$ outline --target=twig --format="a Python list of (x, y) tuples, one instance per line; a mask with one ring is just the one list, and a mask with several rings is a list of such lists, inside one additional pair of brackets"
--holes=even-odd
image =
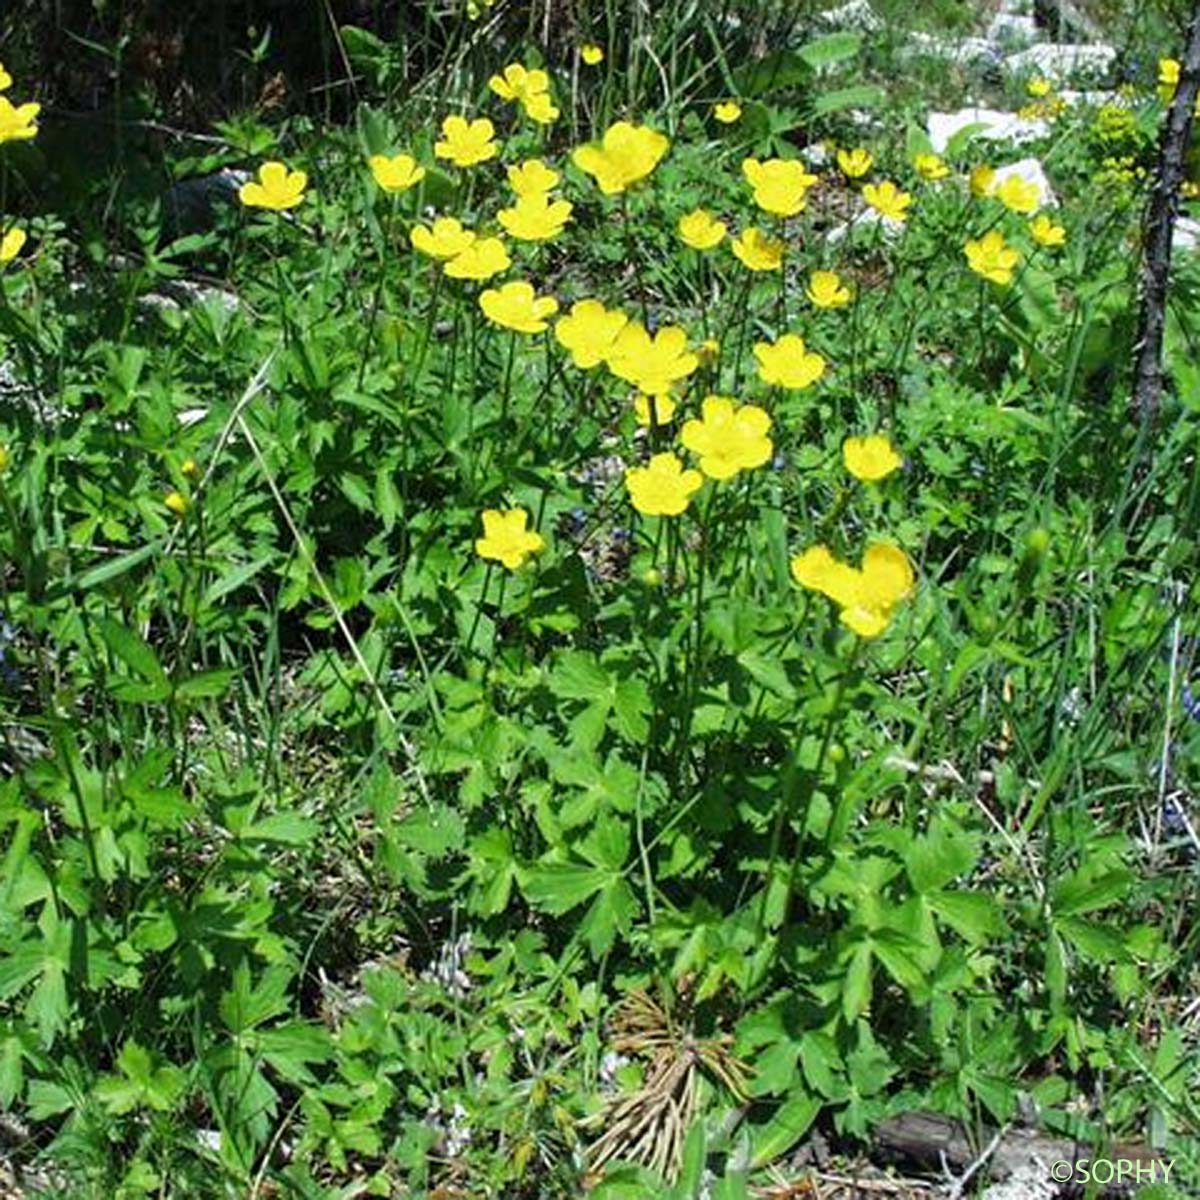
[(1000, 1143), (1007, 1129), (1007, 1126), (998, 1130), (982, 1153), (967, 1167), (963, 1174), (954, 1181), (948, 1196), (947, 1200), (961, 1200), (964, 1188), (974, 1175), (991, 1157)]
[(1178, 85), (1161, 135), (1158, 164), (1145, 219), (1144, 232), (1145, 249), (1141, 273), (1141, 301), (1135, 345), (1136, 357), (1134, 372), (1133, 406), (1141, 427), (1142, 453), (1148, 448), (1150, 434), (1157, 418), (1162, 386), (1161, 358), (1174, 224), (1197, 96), (1200, 91), (1200, 2), (1193, 13)]

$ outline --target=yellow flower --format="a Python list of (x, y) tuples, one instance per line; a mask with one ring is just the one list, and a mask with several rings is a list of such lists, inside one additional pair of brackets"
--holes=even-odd
[(447, 159), (460, 168), (464, 168), (490, 160), (498, 155), (499, 147), (493, 139), (495, 132), (493, 123), (487, 118), (479, 118), (469, 122), (461, 115), (450, 115), (442, 123), (443, 140), (435, 142), (435, 155), (439, 158)]
[(724, 239), (727, 231), (726, 225), (712, 216), (707, 210), (697, 209), (679, 219), (677, 228), (680, 238), (689, 246), (701, 251), (713, 249)]
[[(675, 413), (677, 405), (673, 398), (666, 394), (652, 398), (640, 392), (635, 395), (634, 405), (636, 417), (639, 425), (648, 427), (654, 424), (661, 426), (670, 422)], [(652, 408), (654, 419), (652, 423)]]
[(497, 237), (477, 238), (460, 253), (446, 262), (444, 270), (447, 277), (480, 281), (487, 280), (511, 266), (511, 260), (501, 239)]
[(376, 183), (383, 190), (391, 194), (403, 193), (424, 179), (426, 172), (411, 156), (402, 153), (394, 156), (374, 155), (369, 158), (369, 165)]
[(545, 164), (541, 159), (535, 158), (507, 167), (507, 177), (510, 187), (517, 196), (522, 197), (533, 194), (549, 192), (557, 185), (561, 177), (559, 173)]
[(732, 124), (737, 122), (742, 115), (742, 107), (735, 101), (731, 99), (714, 104), (713, 113), (716, 120), (724, 124)]
[(485, 510), (482, 515), (484, 536), (475, 540), (475, 551), (482, 559), (498, 561), (509, 570), (517, 570), (530, 554), (540, 552), (545, 546), (544, 539), (537, 533), (526, 529), (529, 513), (522, 508), (507, 510)]
[(685, 447), (698, 455), (700, 470), (711, 479), (726, 480), (742, 470), (754, 469), (767, 463), (773, 454), (773, 443), (768, 435), (771, 427), (770, 417), (762, 408), (752, 405), (737, 407), (729, 397), (710, 395), (703, 400), (701, 420), (692, 419), (686, 422), (681, 431), (681, 441)]
[(542, 332), (548, 327), (546, 319), (558, 311), (558, 301), (551, 296), (537, 297), (534, 288), (528, 281), (511, 281), (504, 284), (498, 289), (485, 289), (479, 299), (480, 307), (488, 318), (494, 323), (517, 332), (532, 334)]
[(703, 478), (698, 470), (684, 469), (681, 460), (671, 451), (653, 455), (646, 467), (629, 468), (624, 475), (633, 507), (645, 516), (672, 516), (682, 514), (688, 506), (691, 497), (703, 484)]
[(474, 232), (464, 228), (455, 217), (439, 217), (433, 223), (432, 230), (420, 224), (414, 227), (410, 236), (411, 243), (414, 248), (427, 256), (439, 259), (451, 259), (461, 254), (475, 242), (477, 236)]
[(1028, 215), (1036, 211), (1041, 202), (1041, 188), (1037, 182), (1025, 179), (1013, 173), (995, 187), (992, 194), (1012, 212)]
[(12, 141), (28, 140), (34, 138), (39, 130), (35, 119), (40, 111), (40, 103), (28, 103), (16, 107), (6, 98), (0, 95), (0, 144)]
[(691, 375), (699, 365), (698, 356), (687, 349), (687, 334), (682, 328), (675, 326), (661, 327), (652, 337), (640, 322), (630, 320), (618, 332), (607, 354), (607, 361), (610, 371), (619, 378), (632, 384), (648, 395), (665, 395), (674, 383)]
[(282, 162), (270, 161), (261, 166), (258, 173), (258, 181), (245, 182), (239, 190), (239, 197), (244, 206), (279, 211), (294, 208), (302, 202), (307, 184), (307, 175), (303, 170), (290, 171)]
[(817, 177), (808, 173), (803, 163), (798, 160), (771, 159), (765, 162), (746, 157), (742, 164), (743, 173), (753, 188), (755, 202), (763, 211), (786, 217), (800, 213), (805, 207), (807, 191), (817, 182)]
[(564, 200), (553, 200), (544, 192), (532, 192), (518, 197), (515, 206), (498, 211), (498, 220), (508, 234), (519, 240), (534, 241), (550, 240), (561, 233), (573, 209), (572, 204)]
[(790, 333), (784, 335), (774, 343), (757, 342), (754, 347), (755, 356), (758, 361), (760, 378), (768, 384), (794, 390), (807, 388), (824, 374), (826, 362), (820, 355), (807, 350), (804, 341), (800, 336)]
[(1027, 82), (1026, 89), (1028, 95), (1034, 98), (1039, 99), (1049, 96), (1052, 90), (1052, 86), (1049, 81), (1041, 77), (1036, 77)]
[(982, 198), (991, 194), (995, 186), (995, 170), (987, 164), (980, 164), (973, 168), (969, 175), (969, 187), (972, 195), (977, 198)]
[(863, 638), (874, 638), (886, 630), (896, 606), (914, 591), (915, 579), (910, 562), (902, 550), (890, 544), (881, 543), (870, 546), (864, 555), (861, 568), (855, 568), (837, 560), (825, 546), (819, 544), (792, 559), (792, 575), (801, 586), (824, 594), (839, 606), (841, 622)]
[(816, 307), (825, 309), (845, 307), (851, 300), (851, 292), (841, 281), (836, 272), (820, 270), (811, 273), (806, 293), (809, 299)]
[(3, 91), (10, 87), (13, 81), (11, 76), (4, 67), (3, 63), (0, 63), (0, 91)]
[(914, 160), (914, 166), (923, 179), (931, 182), (946, 178), (950, 173), (950, 169), (938, 155), (931, 153), (923, 153), (916, 156)]
[(967, 240), (964, 250), (970, 269), (984, 278), (1001, 286), (1006, 286), (1012, 282), (1014, 269), (1020, 260), (1019, 251), (1007, 246), (1000, 230), (992, 229), (979, 240)]
[(0, 472), (3, 472), (7, 467), (9, 460), (9, 454), (7, 445), (0, 443)]
[(850, 474), (860, 481), (875, 482), (883, 479), (899, 468), (903, 461), (893, 448), (887, 436), (883, 434), (873, 434), (862, 437), (847, 437), (843, 443), (843, 461)]
[(866, 150), (862, 148), (856, 148), (848, 151), (840, 148), (837, 153), (837, 162), (840, 169), (847, 178), (856, 179), (862, 177), (869, 171), (874, 161), (873, 156)]
[(595, 178), (603, 193), (607, 195), (619, 194), (651, 173), (670, 147), (669, 138), (644, 126), (636, 126), (621, 120), (608, 129), (599, 145), (592, 144), (579, 147), (573, 152), (572, 158), (575, 165)]
[(599, 65), (604, 59), (604, 51), (600, 46), (589, 43), (583, 45), (580, 51), (581, 57), (584, 63), (590, 66)]
[(707, 338), (701, 344), (698, 350), (698, 355), (701, 365), (708, 366), (716, 362), (720, 354), (720, 342), (713, 338)]
[(1158, 94), (1162, 104), (1168, 104), (1173, 98), (1177, 87), (1180, 74), (1180, 62), (1171, 58), (1159, 59), (1158, 66)]
[(755, 271), (768, 271), (780, 269), (782, 263), (784, 248), (783, 242), (771, 237), (758, 228), (749, 228), (731, 242), (734, 255), (749, 269)]
[(4, 265), (13, 260), (20, 252), (27, 240), (26, 232), (18, 227), (13, 227), (0, 234), (0, 266)]
[(912, 195), (901, 190), (892, 181), (884, 181), (879, 184), (868, 184), (863, 187), (862, 194), (868, 205), (883, 217), (898, 222), (907, 220), (907, 211), (912, 202)]
[(195, 460), (189, 457), (181, 464), (181, 473), (186, 477), (190, 479), (196, 478), (199, 474), (199, 467)]
[(1032, 236), (1039, 245), (1046, 248), (1058, 247), (1064, 245), (1066, 238), (1066, 231), (1064, 227), (1056, 224), (1046, 215), (1042, 214), (1029, 223), (1029, 229)]
[(569, 315), (560, 318), (555, 327), (555, 339), (569, 351), (576, 366), (586, 370), (593, 368), (606, 360), (617, 336), (628, 320), (624, 313), (607, 310), (601, 301), (593, 299), (584, 299), (574, 304)]
[(538, 123), (549, 123), (558, 117), (559, 111), (553, 104), (549, 95), (549, 78), (546, 72), (540, 69), (527, 70), (522, 64), (513, 63), (506, 66), (502, 75), (493, 75), (489, 81), (490, 89), (502, 99), (519, 103), (530, 118)]
[(180, 491), (171, 491), (164, 497), (164, 504), (167, 509), (181, 519), (190, 510), (190, 501)]

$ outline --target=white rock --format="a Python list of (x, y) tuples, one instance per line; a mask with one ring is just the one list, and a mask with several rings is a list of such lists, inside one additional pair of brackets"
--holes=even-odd
[(964, 66), (997, 59), (998, 52), (991, 42), (984, 38), (970, 37), (959, 39), (944, 38), (914, 30), (909, 36), (909, 44), (900, 48), (898, 58), (927, 57), (939, 58), (955, 65)]
[(1176, 220), (1173, 231), (1172, 242), (1173, 250), (1184, 252), (1195, 252), (1200, 245), (1200, 221), (1189, 217), (1181, 217)]
[(927, 130), (934, 152), (940, 154), (944, 152), (951, 139), (961, 130), (971, 126), (981, 126), (974, 136), (991, 140), (1008, 140), (1018, 143), (1029, 141), (1048, 136), (1050, 131), (1047, 122), (1021, 118), (1017, 114), (976, 107), (961, 109), (953, 113), (930, 113), (927, 122)]
[(1117, 55), (1116, 48), (1103, 43), (1089, 44), (1067, 44), (1045, 43), (1008, 55), (1004, 60), (1004, 68), (1011, 74), (1039, 75), (1053, 82), (1063, 82), (1076, 73), (1103, 75), (1112, 67)]
[(195, 408), (180, 411), (177, 415), (177, 419), (180, 425), (185, 427), (189, 427), (205, 419), (208, 415), (209, 410), (206, 408)]
[(1069, 107), (1100, 107), (1106, 105), (1116, 105), (1122, 107), (1132, 107), (1132, 98), (1113, 90), (1083, 90), (1063, 89), (1056, 93)]
[(864, 32), (877, 32), (883, 28), (883, 21), (874, 11), (868, 0), (849, 0), (835, 9), (831, 9), (820, 14), (820, 21), (836, 28), (860, 30)]
[(1006, 50), (1018, 50), (1028, 46), (1037, 41), (1039, 37), (1039, 31), (1035, 21), (1032, 17), (1001, 12), (996, 15), (989, 26), (986, 35), (987, 40), (994, 45)]
[(825, 145), (819, 142), (815, 142), (801, 149), (800, 156), (806, 163), (812, 166), (819, 167), (826, 165), (830, 160), (831, 156)]
[(825, 236), (826, 242), (832, 245), (841, 242), (854, 230), (881, 223), (885, 240), (892, 240), (904, 230), (904, 223), (890, 218), (882, 217), (878, 211), (868, 206), (858, 213), (851, 221), (842, 223), (829, 230)]
[(1056, 206), (1057, 201), (1040, 160), (1030, 157), (996, 169), (994, 179), (997, 186), (1010, 177), (1017, 176), (1037, 186), (1040, 191), (1040, 207)]

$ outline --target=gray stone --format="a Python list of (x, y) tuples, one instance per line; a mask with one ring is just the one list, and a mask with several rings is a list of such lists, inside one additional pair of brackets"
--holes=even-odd
[(971, 126), (981, 126), (973, 136), (989, 140), (1006, 140), (1018, 144), (1046, 137), (1050, 132), (1049, 124), (1041, 120), (1021, 118), (1018, 114), (983, 108), (973, 107), (961, 109), (952, 113), (931, 112), (927, 119), (927, 130), (934, 152), (940, 154), (944, 152), (951, 139), (960, 131)]
[(1009, 55), (1004, 60), (1004, 70), (1013, 75), (1025, 74), (1041, 76), (1053, 82), (1067, 82), (1073, 75), (1104, 76), (1109, 72), (1117, 57), (1117, 49), (1104, 43), (1088, 44), (1079, 43), (1073, 44), (1043, 43)]

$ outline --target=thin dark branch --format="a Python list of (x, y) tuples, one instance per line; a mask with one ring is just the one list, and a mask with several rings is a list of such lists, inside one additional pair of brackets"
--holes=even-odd
[(1133, 386), (1133, 405), (1142, 427), (1143, 445), (1150, 445), (1149, 433), (1157, 418), (1162, 388), (1161, 360), (1173, 233), (1180, 188), (1185, 176), (1185, 157), (1189, 146), (1195, 103), (1200, 90), (1200, 2), (1193, 11), (1179, 82), (1162, 132), (1155, 180), (1147, 209), (1144, 228), (1144, 254), (1141, 273), (1141, 302), (1135, 346), (1136, 356)]

